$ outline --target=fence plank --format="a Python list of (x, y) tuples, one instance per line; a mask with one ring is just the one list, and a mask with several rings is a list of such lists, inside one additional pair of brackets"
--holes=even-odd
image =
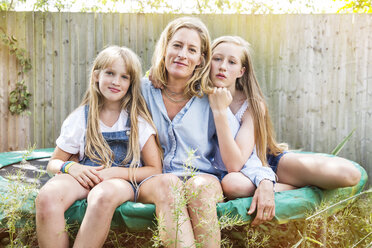
[[(8, 73), (9, 59), (9, 51), (8, 47), (1, 42), (0, 45), (0, 56), (1, 60), (0, 73), (0, 151), (6, 151), (9, 149), (8, 142), (8, 124), (7, 126), (9, 112), (8, 109), (8, 79), (9, 71)], [(8, 33), (7, 26), (7, 12), (0, 12), (0, 26), (2, 29), (0, 32)]]
[[(8, 82), (6, 94), (6, 106), (8, 109), (8, 101), (9, 93), (14, 90), (18, 79), (18, 75), (19, 69), (15, 54), (10, 54), (8, 62)], [(16, 134), (17, 126), (17, 116), (13, 116), (8, 111), (7, 117), (6, 117), (8, 121), (7, 125), (8, 125), (6, 134), (8, 137), (8, 144), (9, 150), (14, 151), (12, 150), (17, 150), (17, 138)], [(13, 34), (17, 38), (18, 35), (17, 30), (17, 17), (16, 13), (8, 13), (7, 19), (8, 21), (8, 26), (7, 30), (8, 34)]]
[[(360, 14), (336, 15), (208, 15), (195, 15), (204, 21), (210, 32), (212, 39), (226, 34), (239, 35), (251, 43), (253, 63), (260, 84), (266, 96), (278, 141), (288, 142), (293, 149), (303, 149), (318, 152), (328, 152), (355, 127), (356, 132), (340, 155), (368, 166), (368, 172), (371, 177), (372, 145), (372, 48), (372, 16)], [(70, 112), (77, 107), (87, 86), (90, 66), (97, 53), (105, 46), (111, 44), (124, 45), (132, 49), (141, 57), (144, 72), (149, 69), (156, 42), (168, 22), (183, 15), (164, 14), (74, 13), (44, 13), (0, 12), (0, 27), (5, 31), (19, 37), (32, 59), (33, 69), (29, 74), (17, 77), (17, 66), (14, 56), (10, 56), (7, 47), (0, 43), (0, 151), (23, 149), (30, 143), (36, 143), (38, 147), (49, 147), (54, 145), (63, 121)], [(29, 119), (9, 116), (8, 109), (8, 94), (14, 83), (22, 78), (26, 80), (32, 95), (32, 115)]]

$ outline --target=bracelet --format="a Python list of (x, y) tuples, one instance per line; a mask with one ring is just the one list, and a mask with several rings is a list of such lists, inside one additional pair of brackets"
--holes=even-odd
[(76, 162), (72, 161), (71, 163), (67, 164), (64, 170), (65, 170), (65, 173), (68, 173), (69, 169), (72, 165), (76, 164)]
[(67, 161), (63, 163), (60, 169), (61, 172), (64, 173), (68, 173), (68, 169), (74, 164), (77, 162), (71, 161)]

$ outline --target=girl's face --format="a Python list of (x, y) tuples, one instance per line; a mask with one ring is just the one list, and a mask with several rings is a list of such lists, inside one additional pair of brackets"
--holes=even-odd
[(232, 43), (223, 42), (216, 47), (212, 52), (212, 57), (211, 66), (210, 77), (213, 83), (217, 87), (225, 87), (230, 90), (235, 88), (236, 79), (242, 77), (246, 69), (242, 65), (241, 60), (242, 48), (239, 46)]
[(117, 57), (111, 65), (104, 69), (99, 71), (95, 71), (95, 81), (99, 81), (99, 89), (103, 96), (105, 100), (104, 104), (111, 103), (117, 104), (118, 103), (120, 104), (122, 99), (126, 94), (130, 85), (130, 76), (127, 72), (125, 63), (121, 57)]
[(178, 79), (183, 79), (188, 80), (192, 76), (196, 66), (201, 63), (201, 40), (196, 30), (186, 28), (182, 28), (177, 31), (174, 34), (167, 46), (165, 56), (165, 66), (167, 70), (169, 78)]

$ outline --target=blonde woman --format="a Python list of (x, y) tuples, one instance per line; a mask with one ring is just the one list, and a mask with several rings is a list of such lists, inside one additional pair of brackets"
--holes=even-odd
[[(108, 233), (112, 217), (116, 207), (127, 201), (135, 201), (137, 184), (155, 174), (161, 173), (161, 155), (160, 148), (152, 120), (140, 91), (141, 64), (136, 54), (126, 47), (110, 46), (99, 53), (93, 64), (89, 86), (81, 105), (67, 117), (62, 126), (61, 133), (56, 142), (57, 146), (47, 166), (48, 173), (57, 174), (43, 186), (36, 199), (36, 223), (39, 247), (69, 247), (68, 235), (65, 229), (64, 212), (77, 200), (87, 198), (87, 209), (74, 243), (74, 247), (101, 247), (104, 243)], [(70, 161), (71, 157), (78, 154), (79, 162)], [(140, 160), (144, 163), (142, 167)]]
[[(139, 201), (156, 204), (156, 214), (159, 220), (161, 238), (166, 247), (195, 247), (197, 243), (203, 247), (220, 247), (220, 231), (217, 218), (216, 207), (217, 202), (222, 199), (222, 191), (218, 176), (218, 170), (211, 165), (211, 161), (214, 155), (216, 146), (216, 136), (212, 113), (210, 109), (207, 96), (203, 92), (207, 88), (208, 69), (211, 54), (209, 33), (206, 27), (199, 19), (190, 17), (181, 17), (170, 22), (161, 35), (155, 50), (152, 63), (152, 78), (158, 81), (163, 85), (163, 89), (156, 89), (147, 79), (142, 85), (142, 91), (159, 133), (160, 142), (164, 152), (163, 170), (164, 174), (153, 177), (142, 184), (140, 188)], [(188, 156), (193, 149), (195, 157), (189, 161)]]
[(287, 152), (285, 145), (277, 143), (274, 137), (274, 131), (268, 113), (267, 105), (254, 73), (253, 66), (249, 51), (249, 44), (242, 38), (235, 36), (223, 36), (215, 40), (212, 45), (212, 55), (210, 77), (215, 87), (213, 94), (209, 95), (210, 106), (212, 107), (218, 138), (219, 148), (213, 165), (224, 171), (221, 182), (224, 194), (229, 199), (254, 195), (248, 214), (252, 213), (257, 210), (256, 218), (251, 224), (256, 225), (273, 218), (275, 214), (274, 197), (274, 190), (275, 177), (273, 171), (277, 174), (278, 182), (275, 186), (275, 191), (281, 191), (309, 185), (314, 185), (325, 189), (352, 186), (358, 183), (360, 179), (360, 172), (346, 159), (335, 157), (330, 157), (308, 154), (302, 154)]

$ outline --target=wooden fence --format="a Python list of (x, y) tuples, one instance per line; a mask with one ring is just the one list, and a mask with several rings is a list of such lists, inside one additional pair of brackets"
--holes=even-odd
[[(364, 14), (328, 15), (198, 15), (206, 24), (210, 31), (212, 38), (228, 34), (239, 35), (248, 40), (252, 45), (254, 63), (258, 78), (267, 97), (278, 140), (289, 143), (291, 148), (330, 153), (333, 148), (355, 128), (356, 131), (340, 155), (362, 164), (368, 171), (370, 178), (372, 174), (372, 94), (372, 15)], [(99, 50), (110, 44), (124, 45), (133, 49), (142, 59), (144, 71), (149, 68), (154, 47), (160, 33), (169, 21), (179, 16), (168, 14), (128, 14), (0, 12), (0, 28), (7, 34), (16, 37), (20, 46), (26, 49), (32, 61), (33, 70), (24, 75), (17, 75), (19, 68), (14, 55), (9, 54), (9, 48), (0, 42), (0, 151), (6, 151), (24, 149), (30, 144), (36, 144), (38, 148), (47, 147), (54, 147), (64, 118), (79, 104), (86, 88), (90, 64)], [(25, 79), (32, 95), (31, 116), (11, 116), (8, 110), (8, 96), (18, 80)]]

